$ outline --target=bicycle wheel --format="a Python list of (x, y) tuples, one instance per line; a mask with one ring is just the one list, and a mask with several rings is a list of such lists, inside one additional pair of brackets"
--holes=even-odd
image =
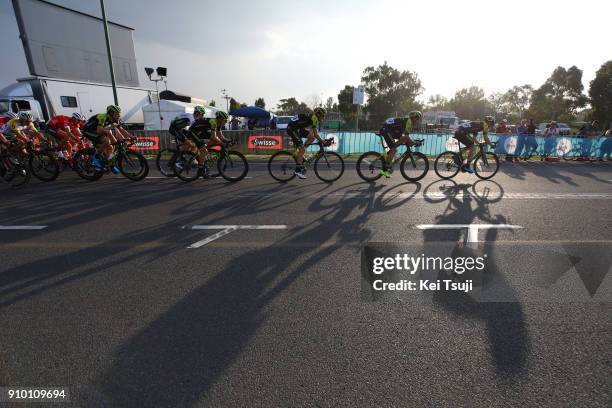
[(227, 151), (226, 154), (219, 158), (217, 162), (217, 167), (220, 175), (226, 180), (232, 182), (236, 182), (242, 180), (247, 174), (249, 169), (247, 159), (240, 153), (236, 151)]
[(74, 164), (75, 170), (80, 177), (88, 181), (95, 181), (101, 178), (104, 172), (96, 169), (92, 162), (96, 151), (94, 148), (85, 148), (87, 149), (82, 149), (77, 152), (74, 157)]
[(12, 186), (10, 187), (16, 188), (20, 187), (28, 183), (31, 177), (31, 173), (28, 166), (25, 166), (20, 160), (14, 159), (8, 159), (9, 167), (5, 172), (3, 176), (4, 180)]
[(319, 179), (325, 182), (333, 182), (339, 179), (344, 174), (344, 161), (340, 155), (334, 152), (325, 152), (324, 154), (317, 156), (314, 162), (314, 171)]
[(117, 161), (117, 165), (121, 173), (127, 178), (133, 181), (141, 181), (149, 174), (149, 168), (146, 159), (138, 152), (131, 150), (123, 151)]
[(200, 174), (200, 170), (198, 166), (198, 160), (197, 162), (198, 155), (194, 153), (188, 152), (182, 152), (176, 162), (176, 173), (177, 177), (183, 181), (188, 182), (194, 181), (198, 178)]
[(371, 182), (378, 180), (382, 176), (381, 171), (383, 167), (382, 155), (379, 153), (374, 151), (370, 151), (363, 154), (359, 157), (356, 163), (356, 169), (358, 174), (364, 181)]
[(176, 177), (176, 172), (174, 167), (175, 161), (175, 155), (177, 155), (177, 149), (171, 149), (167, 148), (162, 150), (157, 154), (156, 159), (156, 165), (158, 170), (163, 176), (168, 177)]
[(405, 156), (402, 160), (400, 164), (400, 170), (403, 177), (410, 181), (415, 182), (422, 179), (428, 173), (429, 167), (429, 163), (427, 157), (423, 153), (417, 152), (413, 152), (410, 154)]
[(29, 161), (28, 163), (32, 174), (38, 179), (45, 182), (49, 182), (55, 180), (59, 175), (60, 169), (58, 164), (54, 157), (48, 153), (38, 152), (30, 155)]
[(450, 179), (456, 176), (460, 170), (461, 165), (461, 161), (460, 157), (457, 153), (450, 151), (445, 151), (439, 155), (436, 159), (434, 163), (434, 169), (436, 173), (440, 178), (445, 179)]
[(281, 182), (286, 182), (292, 180), (295, 176), (295, 172), (297, 165), (296, 159), (294, 157), (289, 151), (280, 151), (271, 156), (268, 163), (268, 170), (272, 178)]
[(489, 152), (482, 152), (474, 161), (474, 169), (476, 176), (483, 180), (487, 180), (492, 178), (498, 172), (499, 168), (499, 160), (496, 154)]

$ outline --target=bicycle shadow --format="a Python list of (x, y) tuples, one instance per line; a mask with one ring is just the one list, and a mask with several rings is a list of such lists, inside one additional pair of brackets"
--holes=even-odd
[[(480, 303), (468, 294), (461, 292), (436, 292), (433, 299), (435, 303), (454, 316), (479, 320), (485, 323), (492, 359), (498, 379), (503, 382), (517, 383), (526, 377), (528, 368), (527, 363), (530, 346), (527, 325), (522, 307), (513, 288), (495, 264), (488, 264), (482, 276), (483, 282), (494, 281), (497, 289), (504, 294), (504, 301)], [(433, 203), (449, 202), (444, 212), (436, 216), (434, 224), (511, 224), (510, 220), (501, 214), (491, 214), (489, 204), (500, 201), (504, 194), (503, 186), (491, 181), (480, 181), (473, 185), (467, 184), (458, 184), (452, 181), (435, 182), (427, 187), (426, 192), (436, 183), (444, 184), (439, 189), (444, 193), (433, 200), (425, 198)], [(438, 253), (441, 243), (455, 243), (452, 253), (445, 256), (461, 256), (472, 252), (471, 248), (465, 246), (462, 242), (464, 230), (445, 230), (425, 229), (423, 233), (425, 254)], [(481, 251), (493, 258), (496, 251), (494, 243), (499, 235), (498, 229), (487, 229)], [(450, 279), (445, 273), (440, 273), (438, 279)]]
[[(191, 406), (197, 403), (228, 368), (235, 363), (266, 319), (266, 309), (282, 296), (295, 296), (289, 290), (297, 281), (310, 274), (316, 274), (319, 266), (323, 269), (330, 256), (340, 248), (348, 246), (356, 250), (373, 235), (366, 224), (372, 214), (384, 208), (376, 196), (382, 187), (373, 185), (363, 187), (360, 183), (334, 189), (314, 198), (307, 211), (318, 215), (315, 220), (290, 232), (268, 246), (249, 250), (232, 258), (224, 267), (203, 285), (193, 291), (122, 346), (116, 355), (117, 361), (100, 379), (104, 392), (115, 405), (149, 406), (154, 405)], [(340, 195), (342, 206), (337, 204)]]

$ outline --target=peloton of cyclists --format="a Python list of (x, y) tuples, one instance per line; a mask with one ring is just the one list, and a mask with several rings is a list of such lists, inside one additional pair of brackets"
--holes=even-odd
[(45, 128), (45, 133), (51, 137), (57, 144), (60, 149), (59, 157), (64, 158), (72, 157), (75, 148), (81, 141), (82, 134), (80, 129), (84, 126), (86, 119), (81, 113), (74, 112), (71, 117), (60, 115), (55, 116), (48, 121)]

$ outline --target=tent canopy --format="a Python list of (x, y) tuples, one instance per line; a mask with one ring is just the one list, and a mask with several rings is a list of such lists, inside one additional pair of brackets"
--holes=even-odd
[(271, 116), (270, 112), (258, 107), (250, 106), (251, 107), (246, 107), (235, 109), (230, 111), (229, 114), (233, 116), (252, 118), (265, 119), (269, 120)]

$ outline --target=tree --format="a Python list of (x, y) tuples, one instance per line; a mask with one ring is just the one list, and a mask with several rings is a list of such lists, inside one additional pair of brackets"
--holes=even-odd
[(404, 115), (412, 110), (421, 108), (421, 104), (416, 101), (416, 97), (423, 92), (420, 79), (417, 74), (409, 71), (400, 71), (388, 65), (385, 60), (384, 64), (377, 67), (367, 67), (364, 71), (361, 79), (368, 97), (368, 102), (364, 109), (369, 115), (370, 121), (372, 125), (378, 125), (385, 119), (391, 116), (400, 115)]
[(591, 99), (591, 104), (593, 111), (593, 118), (598, 120), (606, 129), (610, 129), (612, 118), (612, 59), (603, 64), (598, 70), (594, 79), (590, 82), (589, 95)]
[(558, 120), (569, 121), (574, 119), (578, 109), (585, 106), (588, 100), (583, 94), (582, 71), (575, 66), (566, 69), (560, 66), (554, 70), (552, 74), (541, 87), (535, 90), (532, 95), (531, 104), (529, 111), (530, 116), (539, 121), (546, 120)]
[(328, 97), (326, 101), (324, 106), (327, 111), (329, 112), (333, 111), (337, 111), (338, 107), (337, 102), (336, 104), (333, 97)]
[(230, 100), (229, 107), (230, 111), (237, 109), (239, 109), (241, 106), (241, 104), (232, 97)]
[(211, 100), (209, 104), (209, 106), (214, 107), (216, 107), (216, 103), (215, 100)]
[(293, 115), (301, 113), (306, 113), (310, 111), (309, 107), (304, 103), (300, 103), (293, 97), (285, 99), (281, 99), (278, 104), (276, 114), (281, 115)]
[(306, 103), (310, 109), (313, 109), (317, 107), (320, 107), (322, 104), (321, 96), (319, 94), (313, 93), (307, 98)]
[(265, 109), (266, 105), (264, 98), (261, 97), (256, 99), (254, 104), (255, 106), (260, 108)]
[(338, 110), (342, 115), (345, 121), (350, 122), (354, 121), (356, 117), (356, 105), (353, 105), (353, 96), (354, 86), (346, 85), (344, 89), (339, 92), (338, 97)]
[(485, 114), (489, 109), (489, 104), (485, 97), (484, 91), (480, 88), (472, 85), (470, 88), (464, 88), (456, 92), (454, 97), (450, 100), (449, 105), (454, 112), (462, 119), (468, 119), (472, 120), (481, 119), (485, 116)]
[(449, 102), (447, 98), (439, 94), (435, 94), (437, 95), (430, 96), (428, 101), (425, 106), (426, 109), (434, 111), (444, 111), (449, 110)]
[(503, 97), (506, 107), (508, 114), (516, 115), (518, 120), (522, 119), (524, 113), (527, 109), (532, 96), (533, 90), (532, 86), (527, 84), (520, 86), (515, 86), (507, 90)]
[(487, 99), (488, 103), (488, 112), (496, 118), (500, 120), (504, 118), (508, 115), (509, 111), (508, 106), (505, 100), (504, 94), (500, 92), (491, 93)]

